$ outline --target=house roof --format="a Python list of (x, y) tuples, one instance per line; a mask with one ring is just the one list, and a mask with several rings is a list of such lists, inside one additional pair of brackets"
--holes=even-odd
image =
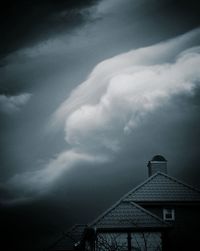
[(81, 240), (81, 238), (83, 234), (84, 230), (86, 226), (86, 225), (81, 224), (77, 225), (79, 224), (75, 225), (70, 229), (66, 232), (64, 232), (60, 238), (51, 245), (48, 249), (50, 251), (63, 251), (74, 250), (74, 245)]
[(119, 201), (96, 219), (96, 220), (89, 225), (90, 227), (94, 227), (103, 229), (114, 228), (137, 228), (135, 229), (144, 228), (150, 228), (154, 227), (155, 228), (168, 227), (168, 223), (167, 225), (163, 220), (136, 204), (137, 203), (126, 201)]
[(132, 190), (122, 198), (122, 199), (126, 201), (143, 202), (200, 202), (200, 191), (174, 178), (166, 174), (161, 172), (156, 173), (150, 177), (144, 182)]
[(137, 228), (160, 227), (164, 227), (169, 226), (163, 220), (145, 209), (137, 204), (135, 203), (142, 202), (187, 202), (200, 202), (200, 191), (166, 174), (161, 172), (157, 172), (131, 191), (124, 196), (115, 204), (105, 212), (89, 225), (90, 227), (105, 228), (131, 228), (135, 227)]

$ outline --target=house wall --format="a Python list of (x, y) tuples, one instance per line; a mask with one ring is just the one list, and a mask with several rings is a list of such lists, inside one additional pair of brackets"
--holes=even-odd
[(167, 205), (153, 206), (148, 205), (144, 206), (143, 207), (158, 216), (162, 218), (163, 218), (163, 208), (171, 208), (175, 209), (175, 221), (171, 222), (169, 221), (170, 224), (172, 224), (172, 227), (165, 235), (164, 241), (166, 250), (193, 250), (193, 249), (198, 247), (198, 250), (200, 250), (199, 244), (200, 236), (200, 205), (194, 205), (192, 206), (180, 205), (173, 206), (165, 204)]

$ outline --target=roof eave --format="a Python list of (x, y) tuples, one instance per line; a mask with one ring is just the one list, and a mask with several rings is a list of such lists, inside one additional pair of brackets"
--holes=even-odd
[(166, 224), (166, 225), (155, 227), (157, 226), (153, 226), (137, 227), (123, 227), (119, 226), (103, 227), (97, 227), (96, 229), (96, 233), (101, 232), (146, 232), (148, 231), (153, 232), (162, 231), (166, 229), (172, 228), (174, 226), (170, 224)]
[(144, 205), (153, 205), (157, 206), (156, 205), (160, 206), (167, 205), (184, 206), (200, 206), (200, 201), (169, 201), (165, 200), (161, 201), (149, 201), (137, 200), (133, 201), (135, 200), (129, 200), (131, 201), (138, 204), (143, 206)]

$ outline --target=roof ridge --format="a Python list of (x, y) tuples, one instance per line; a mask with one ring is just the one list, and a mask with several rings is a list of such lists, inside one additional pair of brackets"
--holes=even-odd
[(158, 216), (154, 214), (142, 207), (136, 203), (132, 201), (128, 202), (133, 205), (142, 211), (158, 220), (164, 224), (168, 226), (170, 224), (167, 223), (162, 219)]
[(190, 189), (195, 191), (196, 192), (200, 193), (200, 190), (194, 187), (193, 186), (186, 183), (180, 180), (165, 173), (158, 171), (160, 172), (156, 172), (176, 182), (179, 184), (180, 184)]

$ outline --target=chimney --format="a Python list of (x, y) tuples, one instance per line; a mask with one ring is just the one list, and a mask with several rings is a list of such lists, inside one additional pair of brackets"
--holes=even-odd
[(152, 160), (149, 161), (147, 166), (148, 168), (148, 175), (149, 177), (156, 173), (157, 172), (162, 172), (166, 174), (167, 174), (167, 161), (163, 156), (159, 155), (155, 155), (152, 159)]

